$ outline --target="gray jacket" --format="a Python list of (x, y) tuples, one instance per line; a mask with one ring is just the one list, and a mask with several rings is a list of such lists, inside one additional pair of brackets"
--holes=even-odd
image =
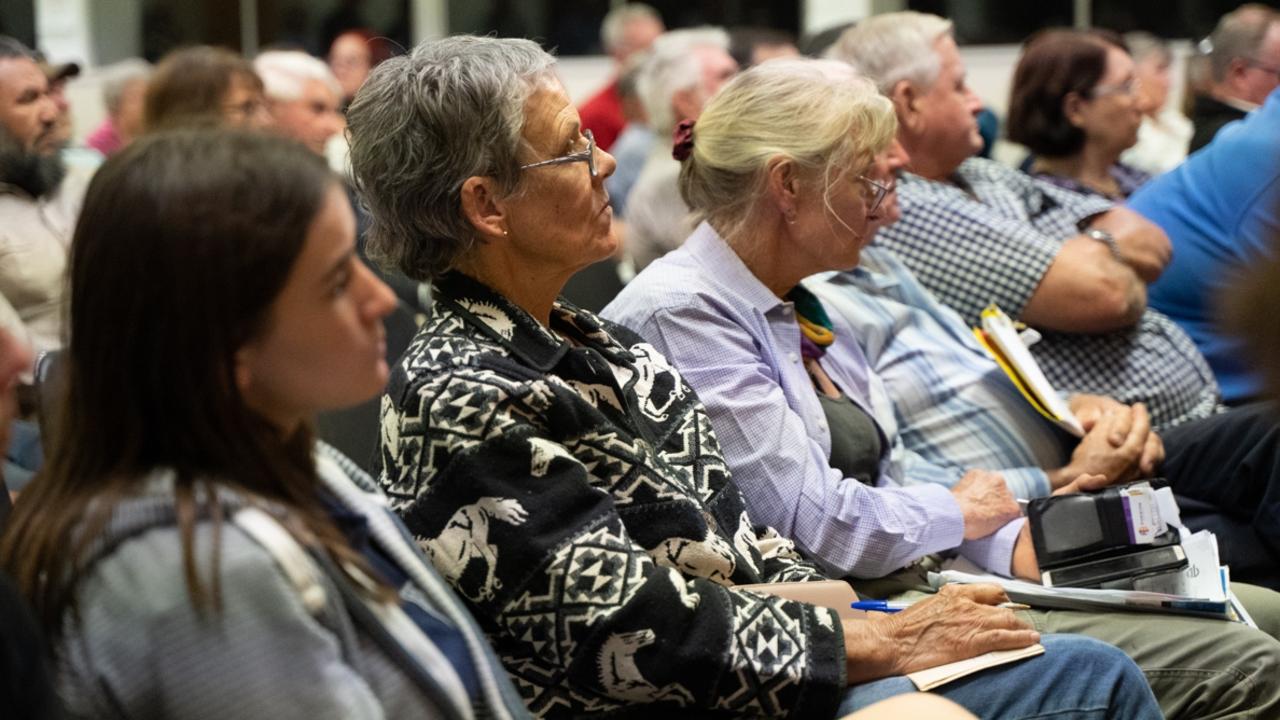
[(172, 490), (173, 474), (162, 472), (149, 479), (146, 492), (121, 504), (96, 542), (77, 590), (79, 614), (70, 616), (58, 652), (58, 688), (73, 715), (100, 718), (299, 718), (304, 720), (398, 718), (526, 718), (527, 713), (479, 629), (412, 542), (365, 474), (335, 451), (321, 445), (316, 456), (321, 481), (344, 506), (366, 517), (371, 537), (412, 579), (404, 591), (462, 632), (480, 680), (479, 697), (470, 705), (447, 659), (398, 607), (368, 601), (327, 556), (304, 550), (269, 508), (250, 507), (244, 497), (221, 487), (215, 490), (226, 517), (218, 536), (208, 520), (198, 522), (195, 535), (196, 561), (208, 583), (212, 542), (218, 542), (221, 609), (201, 616), (193, 607), (186, 588)]

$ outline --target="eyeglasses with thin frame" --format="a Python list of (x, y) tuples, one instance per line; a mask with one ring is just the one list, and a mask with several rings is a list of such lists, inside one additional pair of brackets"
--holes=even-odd
[(865, 176), (859, 176), (857, 179), (871, 188), (874, 194), (867, 209), (867, 214), (874, 214), (880, 206), (885, 198), (893, 189), (893, 185), (887, 185), (872, 179)]
[(1133, 77), (1122, 83), (1095, 86), (1088, 94), (1094, 99), (1108, 95), (1135, 96), (1139, 93), (1142, 87), (1140, 80), (1136, 77)]
[(599, 177), (595, 159), (595, 154), (596, 147), (593, 134), (589, 128), (582, 132), (588, 142), (585, 150), (546, 160), (536, 162), (520, 166), (521, 171), (546, 166), (580, 162), (586, 162), (589, 169), (590, 177), (595, 178)]

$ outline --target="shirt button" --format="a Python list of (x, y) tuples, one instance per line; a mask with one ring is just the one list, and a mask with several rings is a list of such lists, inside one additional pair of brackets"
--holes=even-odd
[(791, 362), (795, 363), (799, 361), (799, 358), (796, 353), (792, 352), (788, 353), (788, 357)]

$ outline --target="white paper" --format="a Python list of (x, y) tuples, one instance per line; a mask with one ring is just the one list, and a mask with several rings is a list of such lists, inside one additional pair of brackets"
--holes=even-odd
[(1157, 505), (1162, 521), (1168, 526), (1179, 528), (1185, 528), (1180, 518), (1180, 509), (1177, 504), (1176, 499), (1171, 488), (1166, 486), (1159, 489), (1155, 490), (1154, 494)]
[(1218, 548), (1215, 534), (1202, 530), (1191, 534), (1184, 534), (1181, 543), (1189, 565), (1182, 571), (1183, 585), (1181, 594), (1192, 597), (1204, 598), (1216, 601), (1224, 601), (1228, 598), (1221, 577)]
[(1137, 545), (1146, 545), (1154, 543), (1158, 537), (1166, 532), (1168, 528), (1162, 517), (1154, 491), (1149, 483), (1141, 482), (1125, 487), (1120, 490), (1126, 515), (1130, 544)]
[(1021, 376), (1029, 389), (1042, 403), (1047, 410), (1057, 418), (1060, 425), (1077, 436), (1083, 438), (1084, 432), (1078, 420), (1069, 408), (1068, 403), (1057, 394), (1024, 343), (1008, 316), (1001, 312), (996, 314), (984, 314), (982, 318), (983, 329), (1013, 367)]
[[(1000, 585), (1013, 601), (1040, 607), (1070, 609), (1124, 609), (1155, 612), (1178, 612), (1216, 616), (1229, 619), (1223, 594), (1220, 587), (1211, 598), (1142, 591), (1055, 587), (1051, 588), (1035, 583), (988, 574), (973, 574), (948, 570), (941, 573), (929, 573), (929, 582), (935, 589), (952, 582), (965, 584), (986, 583)], [(1208, 607), (1191, 607), (1186, 603), (1207, 603)], [(1170, 602), (1182, 607), (1169, 607)]]

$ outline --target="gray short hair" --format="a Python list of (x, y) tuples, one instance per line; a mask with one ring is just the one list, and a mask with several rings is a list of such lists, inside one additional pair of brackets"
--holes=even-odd
[(602, 46), (606, 53), (612, 53), (623, 40), (626, 26), (636, 20), (652, 20), (661, 23), (662, 19), (660, 15), (652, 6), (642, 3), (626, 3), (609, 11), (603, 19), (601, 27), (601, 40)]
[(672, 101), (676, 93), (701, 83), (701, 68), (695, 49), (701, 47), (714, 47), (728, 52), (730, 44), (729, 36), (723, 29), (712, 27), (701, 27), (667, 32), (657, 38), (641, 68), (637, 83), (640, 97), (645, 107), (649, 124), (660, 137), (670, 134), (677, 121), (673, 114)]
[(121, 61), (103, 69), (104, 79), (102, 84), (104, 104), (109, 114), (114, 116), (119, 110), (125, 92), (133, 83), (149, 79), (153, 69), (151, 64), (145, 60), (133, 58)]
[(302, 98), (308, 81), (320, 81), (338, 98), (343, 97), (342, 87), (326, 63), (302, 51), (267, 51), (258, 55), (254, 61), (254, 68), (263, 81), (265, 94), (268, 99), (288, 102)]
[(348, 133), (352, 171), (358, 191), (370, 214), (368, 245), (371, 256), (416, 280), (429, 281), (452, 269), (476, 240), (475, 230), (461, 212), (460, 192), (464, 181), (473, 176), (492, 176), (506, 192), (514, 192), (518, 184), (525, 102), (539, 84), (553, 78), (554, 58), (531, 40), (461, 35), (422, 43), (406, 55), (388, 59), (373, 70), (348, 109)]
[(873, 79), (882, 94), (889, 94), (898, 82), (905, 80), (920, 88), (931, 88), (940, 73), (941, 65), (935, 46), (939, 39), (953, 35), (953, 25), (950, 21), (935, 15), (911, 11), (905, 11), (873, 16), (861, 21), (844, 32), (828, 52), (828, 57), (850, 63), (859, 73)]
[(1223, 16), (1208, 39), (1211, 49), (1208, 54), (1211, 76), (1216, 83), (1225, 79), (1232, 61), (1239, 58), (1253, 58), (1260, 48), (1270, 27), (1280, 21), (1280, 13), (1267, 6), (1250, 2)]

